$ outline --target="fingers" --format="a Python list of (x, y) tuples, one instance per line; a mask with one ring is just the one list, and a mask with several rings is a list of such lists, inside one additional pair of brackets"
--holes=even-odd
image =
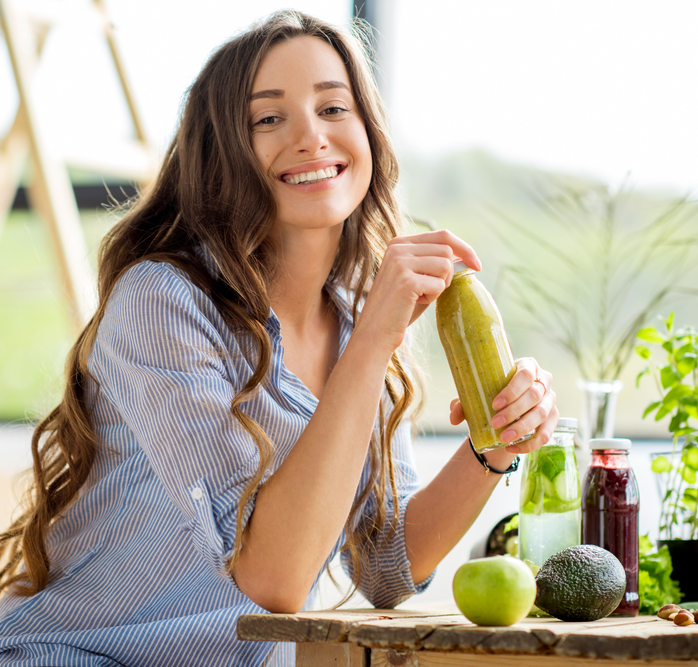
[(450, 283), (453, 272), (452, 261), (446, 257), (427, 255), (406, 255), (395, 260), (402, 263), (404, 271), (403, 275), (408, 278), (413, 274), (428, 276), (440, 279), (442, 283), (440, 292), (444, 290), (446, 285)]
[[(491, 424), (496, 429), (504, 429), (500, 435), (502, 442), (513, 442), (535, 430), (534, 436), (523, 443), (505, 448), (509, 453), (525, 453), (535, 450), (549, 441), (553, 434), (559, 418), (559, 412), (556, 406), (556, 393), (551, 389), (552, 375), (540, 367), (533, 358), (517, 359), (517, 372), (507, 387), (497, 397), (493, 403), (493, 407), (505, 405), (492, 419)], [(461, 403), (457, 398), (450, 403), (450, 423), (457, 426), (465, 419)], [(512, 402), (507, 404), (508, 397), (513, 397)]]
[(446, 256), (450, 259), (454, 257), (459, 257), (471, 268), (479, 271), (482, 267), (481, 261), (471, 246), (448, 230), (438, 230), (435, 231), (395, 238), (390, 241), (389, 245), (394, 245), (409, 244), (414, 245), (445, 246), (448, 250)]
[[(535, 359), (529, 357), (516, 360), (517, 371), (512, 379), (493, 401), (493, 409), (501, 410), (512, 405), (530, 391), (534, 392), (528, 396), (529, 402), (528, 409), (538, 402), (550, 388), (552, 381), (552, 375), (540, 367)], [(537, 386), (533, 387), (534, 382)]]
[(540, 367), (533, 358), (517, 359), (517, 370), (511, 381), (493, 402), (493, 408), (500, 411), (491, 419), (492, 426), (497, 429), (504, 429), (500, 435), (502, 442), (511, 442), (522, 437), (534, 429), (538, 429), (536, 437), (540, 441), (544, 436), (546, 443), (552, 434), (559, 415), (555, 406), (556, 396), (551, 387), (552, 375)]
[(471, 247), (447, 230), (394, 238), (389, 242), (378, 277), (373, 289), (378, 293), (387, 285), (394, 303), (397, 294), (405, 294), (413, 302), (408, 324), (412, 324), (423, 312), (427, 306), (435, 300), (451, 282), (453, 275), (453, 260), (456, 253), (460, 253), (474, 267), (481, 268), (481, 263)]
[(555, 405), (550, 412), (546, 421), (537, 428), (536, 433), (534, 437), (518, 445), (514, 445), (506, 448), (507, 452), (521, 454), (528, 453), (541, 447), (549, 441), (553, 434), (559, 419), (559, 411)]
[(406, 329), (423, 311), (427, 305), (433, 302), (451, 282), (453, 275), (453, 258), (458, 255), (469, 265), (479, 270), (481, 263), (470, 246), (446, 229), (410, 236), (394, 238), (389, 243), (377, 274), (373, 281), (360, 318), (354, 331), (354, 335), (367, 336), (373, 339), (380, 350), (393, 350), (402, 343)]
[(459, 399), (454, 399), (450, 405), (450, 423), (455, 426), (463, 422), (465, 419), (461, 403), (460, 403)]
[(453, 274), (453, 266), (450, 247), (444, 244), (425, 244), (417, 245), (410, 243), (395, 243), (391, 242), (387, 249), (378, 275), (379, 279), (388, 280), (392, 290), (399, 290), (403, 287), (417, 295), (421, 295), (419, 282), (422, 276), (426, 276), (439, 279), (440, 283), (434, 298), (444, 290), (451, 281)]

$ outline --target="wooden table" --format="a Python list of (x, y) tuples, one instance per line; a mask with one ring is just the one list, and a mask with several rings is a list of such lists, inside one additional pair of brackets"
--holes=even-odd
[(237, 626), (238, 639), (252, 641), (296, 642), (297, 667), (331, 665), (338, 667), (436, 667), (490, 665), (501, 667), (593, 667), (601, 664), (610, 667), (639, 667), (698, 666), (698, 624), (683, 628), (655, 617), (620, 618), (612, 617), (589, 623), (567, 623), (553, 619), (526, 619), (511, 627), (479, 627), (467, 621), (454, 606), (446, 605), (437, 608), (418, 610), (380, 610), (370, 609), (303, 612), (296, 614), (257, 614), (241, 616)]

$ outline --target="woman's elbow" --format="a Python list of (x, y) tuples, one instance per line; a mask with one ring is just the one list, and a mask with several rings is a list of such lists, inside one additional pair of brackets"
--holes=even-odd
[(245, 596), (260, 607), (269, 612), (276, 613), (294, 614), (302, 609), (309, 593), (309, 589), (286, 578), (282, 582), (260, 572), (248, 575), (236, 568), (231, 573), (237, 586)]
[(257, 605), (270, 613), (295, 614), (303, 608), (307, 596), (300, 594), (296, 591), (268, 590), (261, 588), (250, 591), (241, 588), (242, 592)]

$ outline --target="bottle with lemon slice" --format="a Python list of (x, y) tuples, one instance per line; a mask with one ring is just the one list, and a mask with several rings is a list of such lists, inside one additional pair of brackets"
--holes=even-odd
[(560, 418), (554, 435), (546, 445), (526, 455), (522, 473), (519, 514), (519, 557), (540, 566), (552, 555), (565, 548), (580, 544), (581, 532), (581, 501), (580, 482), (574, 448), (574, 436), (577, 426), (577, 419)]

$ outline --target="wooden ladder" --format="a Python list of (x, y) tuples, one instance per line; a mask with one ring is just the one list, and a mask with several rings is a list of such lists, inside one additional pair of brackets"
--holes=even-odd
[[(0, 22), (6, 41), (19, 98), (19, 103), (15, 118), (8, 132), (0, 141), (0, 232), (8, 215), (28, 162), (31, 166), (32, 179), (27, 188), (30, 205), (46, 222), (57, 259), (64, 292), (69, 304), (71, 317), (76, 329), (80, 330), (93, 315), (97, 302), (94, 276), (88, 261), (88, 251), (72, 186), (68, 173), (68, 166), (80, 167), (96, 173), (135, 181), (143, 189), (154, 177), (158, 164), (158, 155), (148, 138), (135, 100), (131, 91), (112, 27), (102, 0), (78, 3), (73, 0), (0, 0)], [(92, 12), (92, 20), (85, 23), (102, 32), (107, 41), (135, 130), (135, 140), (118, 143), (110, 140), (108, 148), (80, 147), (79, 141), (73, 142), (78, 148), (68, 155), (65, 149), (59, 154), (50, 134), (42, 125), (42, 115), (37, 113), (33, 84), (46, 39), (51, 29), (61, 21), (74, 19), (76, 12)]]

